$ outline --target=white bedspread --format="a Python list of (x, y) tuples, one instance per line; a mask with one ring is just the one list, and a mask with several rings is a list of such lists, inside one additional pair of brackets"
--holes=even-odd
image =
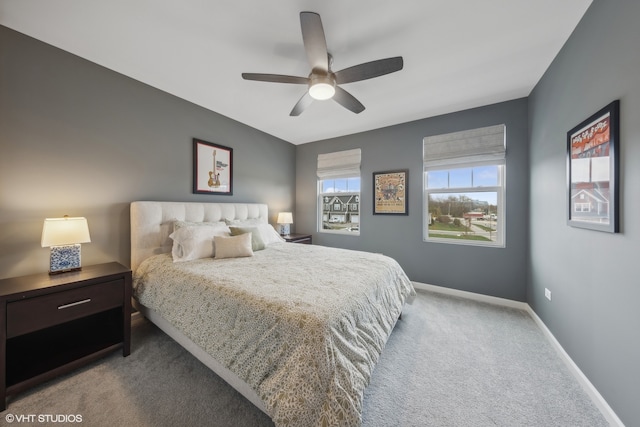
[(156, 255), (144, 261), (134, 275), (134, 295), (141, 304), (154, 310), (198, 345), (241, 378), (256, 391), (277, 426), (360, 426), (363, 394), (379, 356), (399, 316), (406, 298), (415, 293), (411, 283), (396, 261), (383, 255), (311, 245), (277, 243), (254, 253), (253, 257), (216, 260), (210, 258), (174, 264), (170, 255)]

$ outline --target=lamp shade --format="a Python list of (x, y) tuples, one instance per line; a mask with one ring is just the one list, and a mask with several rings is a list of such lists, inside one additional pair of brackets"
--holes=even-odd
[(41, 246), (46, 247), (66, 245), (90, 242), (90, 237), (87, 220), (83, 217), (65, 217), (63, 218), (45, 218), (44, 223), (41, 241)]
[(292, 213), (290, 212), (281, 212), (278, 214), (277, 223), (280, 224), (292, 224), (293, 222), (292, 217)]

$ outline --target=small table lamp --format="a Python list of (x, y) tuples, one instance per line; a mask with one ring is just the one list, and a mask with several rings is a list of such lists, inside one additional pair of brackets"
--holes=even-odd
[(290, 233), (290, 226), (293, 222), (292, 217), (292, 213), (290, 212), (281, 212), (278, 214), (277, 223), (280, 224), (280, 234), (283, 235), (289, 235)]
[(81, 269), (81, 243), (91, 242), (86, 218), (82, 217), (70, 217), (66, 216), (63, 218), (45, 218), (44, 223), (41, 241), (41, 247), (50, 247), (50, 274), (54, 274)]

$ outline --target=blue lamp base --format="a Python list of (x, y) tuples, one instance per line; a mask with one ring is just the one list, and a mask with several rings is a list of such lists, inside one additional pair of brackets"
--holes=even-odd
[(49, 274), (56, 274), (71, 271), (81, 270), (81, 244), (71, 244), (73, 245), (55, 246), (51, 246), (50, 261), (50, 267)]
[(283, 235), (289, 235), (290, 233), (290, 224), (280, 224), (280, 234)]

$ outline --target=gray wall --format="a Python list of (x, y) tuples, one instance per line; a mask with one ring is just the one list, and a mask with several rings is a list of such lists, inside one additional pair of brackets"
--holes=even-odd
[[(3, 27), (0, 27), (0, 277), (9, 277), (48, 270), (49, 249), (39, 247), (44, 217), (87, 216), (92, 242), (82, 246), (82, 260), (85, 265), (113, 260), (129, 265), (129, 202), (136, 200), (159, 200), (269, 203), (272, 224), (278, 211), (294, 209), (295, 146), (249, 127)], [(192, 137), (232, 147), (234, 151), (233, 196), (192, 195)]]
[[(521, 301), (525, 299), (528, 235), (528, 188), (527, 100), (522, 99), (441, 116), (430, 118), (359, 134), (301, 145), (296, 149), (296, 202), (295, 231), (313, 233), (313, 241), (318, 244), (383, 253), (396, 259), (414, 281)], [(422, 242), (422, 141), (423, 137), (504, 123), (507, 129), (506, 204), (507, 219), (506, 228), (506, 248), (475, 247), (440, 243)], [(354, 148), (362, 148), (361, 225), (360, 236), (345, 236), (317, 232), (317, 183), (316, 170), (318, 154)], [(372, 215), (372, 176), (374, 172), (394, 169), (409, 169), (409, 216)]]
[[(640, 190), (640, 50), (640, 2), (595, 0), (571, 37), (530, 96), (530, 124), (531, 198), (530, 207), (531, 261), (527, 300), (576, 363), (607, 401), (627, 426), (640, 426), (640, 308), (640, 281), (638, 277), (638, 255), (640, 251)], [(566, 183), (566, 132), (616, 98), (621, 102), (621, 193), (621, 233), (613, 234), (570, 227), (566, 225), (567, 208)], [(544, 287), (551, 289), (552, 301), (544, 299)]]

